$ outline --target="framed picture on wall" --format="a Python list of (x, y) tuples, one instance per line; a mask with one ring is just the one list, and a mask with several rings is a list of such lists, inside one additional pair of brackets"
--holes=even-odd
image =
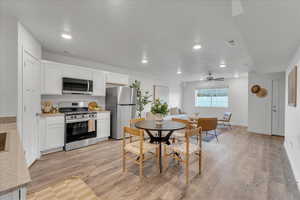
[(289, 106), (296, 107), (297, 105), (297, 66), (293, 66), (295, 67), (289, 72), (288, 77), (288, 104)]

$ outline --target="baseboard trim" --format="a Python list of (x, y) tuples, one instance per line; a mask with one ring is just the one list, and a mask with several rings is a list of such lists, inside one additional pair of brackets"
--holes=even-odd
[(289, 148), (287, 143), (286, 142), (285, 140), (284, 144), (284, 148), (287, 155), (290, 166), (291, 166), (292, 172), (294, 176), (294, 178), (298, 187), (299, 192), (300, 190), (300, 174), (297, 174), (296, 171), (296, 165), (293, 160), (291, 154), (291, 150)]

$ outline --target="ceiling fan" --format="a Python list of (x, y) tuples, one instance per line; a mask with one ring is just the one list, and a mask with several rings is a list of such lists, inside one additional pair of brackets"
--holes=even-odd
[(209, 72), (207, 77), (206, 78), (207, 81), (224, 81), (225, 80), (224, 77), (215, 78), (212, 74), (213, 73)]

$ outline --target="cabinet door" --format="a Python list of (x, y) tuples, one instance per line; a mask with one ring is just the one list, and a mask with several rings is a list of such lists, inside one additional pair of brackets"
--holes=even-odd
[(96, 96), (105, 96), (106, 89), (105, 86), (105, 73), (101, 71), (94, 71), (93, 74), (93, 95)]
[(39, 141), (40, 151), (42, 151), (46, 150), (47, 146), (46, 148), (46, 119), (42, 117), (40, 117), (39, 120)]
[(110, 117), (108, 114), (104, 121), (104, 127), (103, 136), (106, 137), (110, 137)]
[(65, 132), (64, 123), (64, 118), (62, 117), (49, 117), (48, 119), (47, 117), (46, 138), (46, 146), (47, 150), (56, 148), (63, 147), (64, 145), (64, 130)]
[(102, 133), (101, 127), (102, 129), (102, 124), (101, 119), (97, 119), (97, 138), (101, 138), (101, 131)]
[(63, 77), (79, 79), (92, 80), (92, 71), (88, 69), (85, 69), (81, 67), (68, 65), (62, 65), (62, 71), (63, 69), (62, 75)]
[(106, 138), (110, 136), (110, 113), (98, 113), (97, 122), (97, 137), (100, 138)]
[(129, 79), (128, 75), (121, 74), (117, 73), (107, 72), (106, 75), (106, 83), (115, 84), (124, 85), (128, 85), (129, 81)]
[(62, 73), (61, 69), (58, 64), (54, 63), (46, 62), (44, 62), (42, 72), (43, 72), (42, 77), (43, 84), (42, 94), (57, 95), (61, 95), (62, 93)]
[(0, 195), (0, 200), (20, 200), (19, 195), (19, 189), (16, 190), (3, 195)]

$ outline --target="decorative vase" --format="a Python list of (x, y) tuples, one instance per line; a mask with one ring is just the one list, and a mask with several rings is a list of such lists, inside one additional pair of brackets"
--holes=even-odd
[(155, 114), (155, 123), (157, 126), (161, 126), (163, 123), (163, 115), (161, 114)]

